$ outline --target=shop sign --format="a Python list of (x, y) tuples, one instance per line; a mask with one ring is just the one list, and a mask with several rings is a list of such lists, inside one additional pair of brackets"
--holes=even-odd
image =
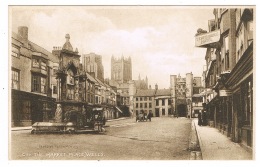
[(227, 96), (231, 96), (232, 94), (233, 93), (229, 90), (219, 90), (219, 95), (220, 97)]
[(198, 47), (208, 44), (210, 44), (218, 42), (220, 39), (220, 30), (215, 30), (217, 31), (214, 31), (207, 33), (199, 35), (195, 37), (195, 46)]

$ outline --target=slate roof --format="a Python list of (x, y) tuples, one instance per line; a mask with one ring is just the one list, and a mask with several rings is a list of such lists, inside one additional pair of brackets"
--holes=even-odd
[[(42, 47), (34, 43), (29, 40), (28, 41), (29, 46), (30, 44), (30, 49), (33, 53), (34, 52), (42, 53), (42, 56), (47, 59), (49, 59), (54, 62), (58, 63), (59, 61), (58, 57), (54, 55), (53, 54)], [(16, 41), (11, 41), (15, 44), (18, 45), (18, 41), (21, 42), (22, 43), (23, 43), (22, 40), (21, 36), (14, 32), (12, 32), (12, 38), (16, 40), (18, 40)], [(25, 56), (30, 57), (31, 53), (30, 52), (27, 48), (21, 47), (20, 52), (21, 54)]]
[(155, 96), (171, 96), (171, 90), (169, 89), (158, 89), (156, 92)]
[(88, 79), (94, 83), (98, 83), (98, 81), (88, 73), (86, 73)]
[(143, 96), (154, 96), (155, 90), (153, 89), (141, 89), (137, 90), (137, 91), (135, 95), (136, 97)]

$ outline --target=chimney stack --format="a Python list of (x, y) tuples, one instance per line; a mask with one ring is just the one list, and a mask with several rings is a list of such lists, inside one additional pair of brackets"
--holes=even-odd
[(28, 27), (24, 26), (19, 26), (18, 29), (18, 33), (22, 39), (22, 41), (24, 44), (24, 46), (28, 48)]

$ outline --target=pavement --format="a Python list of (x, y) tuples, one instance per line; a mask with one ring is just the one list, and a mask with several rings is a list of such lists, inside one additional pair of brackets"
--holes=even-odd
[[(32, 126), (27, 126), (23, 127), (11, 127), (11, 131), (16, 131), (27, 130), (31, 130), (32, 128)], [(107, 122), (119, 121), (120, 120), (128, 119), (131, 117), (120, 117), (122, 118), (114, 119), (107, 120)]]
[(195, 125), (198, 137), (198, 138), (203, 160), (253, 160), (253, 156), (252, 152), (249, 151), (242, 147), (240, 144), (232, 142), (231, 139), (219, 132), (219, 130), (215, 128), (208, 126), (200, 126), (198, 125), (198, 121), (197, 119), (193, 119), (192, 123)]

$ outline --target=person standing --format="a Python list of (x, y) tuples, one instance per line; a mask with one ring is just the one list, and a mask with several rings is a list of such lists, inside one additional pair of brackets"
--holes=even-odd
[(199, 111), (198, 116), (198, 125), (201, 126), (202, 124), (202, 115), (201, 111)]
[(207, 124), (207, 117), (205, 109), (202, 114), (202, 122), (203, 126), (206, 126)]

